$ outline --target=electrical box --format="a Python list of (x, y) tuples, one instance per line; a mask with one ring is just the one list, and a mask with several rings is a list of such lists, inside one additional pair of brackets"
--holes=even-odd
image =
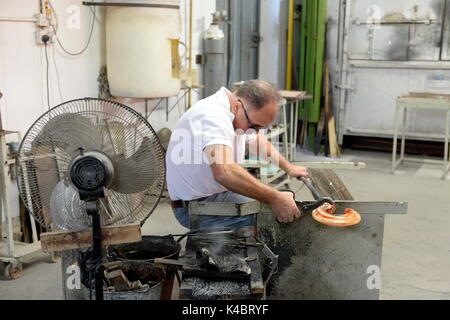
[(46, 14), (37, 14), (36, 16), (37, 20), (36, 21), (36, 25), (40, 27), (46, 27), (50, 25), (49, 21)]
[(40, 29), (35, 32), (35, 39), (37, 44), (41, 44), (43, 45), (44, 43), (42, 39), (42, 37), (46, 35), (50, 38), (47, 44), (54, 43), (55, 41), (55, 36), (54, 32), (47, 28), (43, 29)]

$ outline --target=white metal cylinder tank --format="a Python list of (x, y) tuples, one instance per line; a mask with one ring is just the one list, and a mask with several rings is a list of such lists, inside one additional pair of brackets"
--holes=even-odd
[(144, 98), (168, 97), (178, 94), (180, 87), (180, 60), (178, 54), (178, 42), (181, 32), (181, 20), (179, 6), (179, 0), (164, 0), (128, 1), (120, 0), (118, 4), (107, 7), (106, 20), (107, 70), (110, 91), (113, 96)]
[(204, 82), (205, 86), (204, 93), (204, 97), (212, 95), (223, 86), (226, 86), (227, 77), (226, 74), (225, 52), (226, 50), (224, 33), (220, 28), (218, 24), (213, 22), (205, 33), (205, 37), (203, 41), (203, 48), (205, 59), (204, 70)]

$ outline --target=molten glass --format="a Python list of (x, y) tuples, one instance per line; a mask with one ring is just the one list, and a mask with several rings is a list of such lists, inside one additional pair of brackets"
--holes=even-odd
[(329, 226), (333, 226), (342, 227), (349, 226), (357, 224), (361, 221), (361, 217), (359, 213), (354, 210), (350, 208), (346, 208), (343, 215), (333, 215), (336, 209), (336, 205), (331, 205), (327, 203), (316, 209), (312, 213), (312, 217), (318, 222)]

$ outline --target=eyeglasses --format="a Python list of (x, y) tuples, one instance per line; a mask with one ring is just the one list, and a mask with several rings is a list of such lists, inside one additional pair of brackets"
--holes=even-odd
[(237, 101), (240, 102), (243, 108), (246, 119), (249, 124), (249, 129), (252, 129), (258, 132), (260, 129), (264, 129), (266, 127), (258, 125), (251, 122), (251, 120), (250, 120), (245, 107), (243, 103), (239, 98)]

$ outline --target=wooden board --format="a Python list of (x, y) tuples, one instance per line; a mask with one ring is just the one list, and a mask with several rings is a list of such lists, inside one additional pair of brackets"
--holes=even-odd
[(333, 170), (329, 169), (312, 169), (308, 172), (314, 186), (317, 190), (322, 196), (328, 196), (335, 200), (354, 200), (351, 194), (337, 174)]
[[(42, 251), (47, 252), (58, 251), (81, 248), (92, 247), (92, 230), (90, 229), (80, 231), (59, 231), (43, 233), (41, 235), (41, 241)], [(132, 224), (117, 226), (108, 226), (101, 228), (102, 240), (102, 246), (113, 244), (128, 243), (138, 242), (142, 240), (140, 224), (136, 223)]]
[(279, 94), (284, 98), (290, 100), (299, 100), (302, 98), (307, 98), (305, 99), (312, 98), (312, 96), (308, 96), (306, 95), (306, 91), (302, 91), (286, 90), (278, 90)]
[(339, 146), (337, 140), (335, 124), (335, 120), (332, 108), (332, 103), (330, 93), (330, 82), (329, 61), (326, 59), (325, 64), (324, 80), (325, 98), (325, 107), (326, 119), (328, 132), (328, 138), (331, 158), (336, 158), (340, 157), (340, 151)]

